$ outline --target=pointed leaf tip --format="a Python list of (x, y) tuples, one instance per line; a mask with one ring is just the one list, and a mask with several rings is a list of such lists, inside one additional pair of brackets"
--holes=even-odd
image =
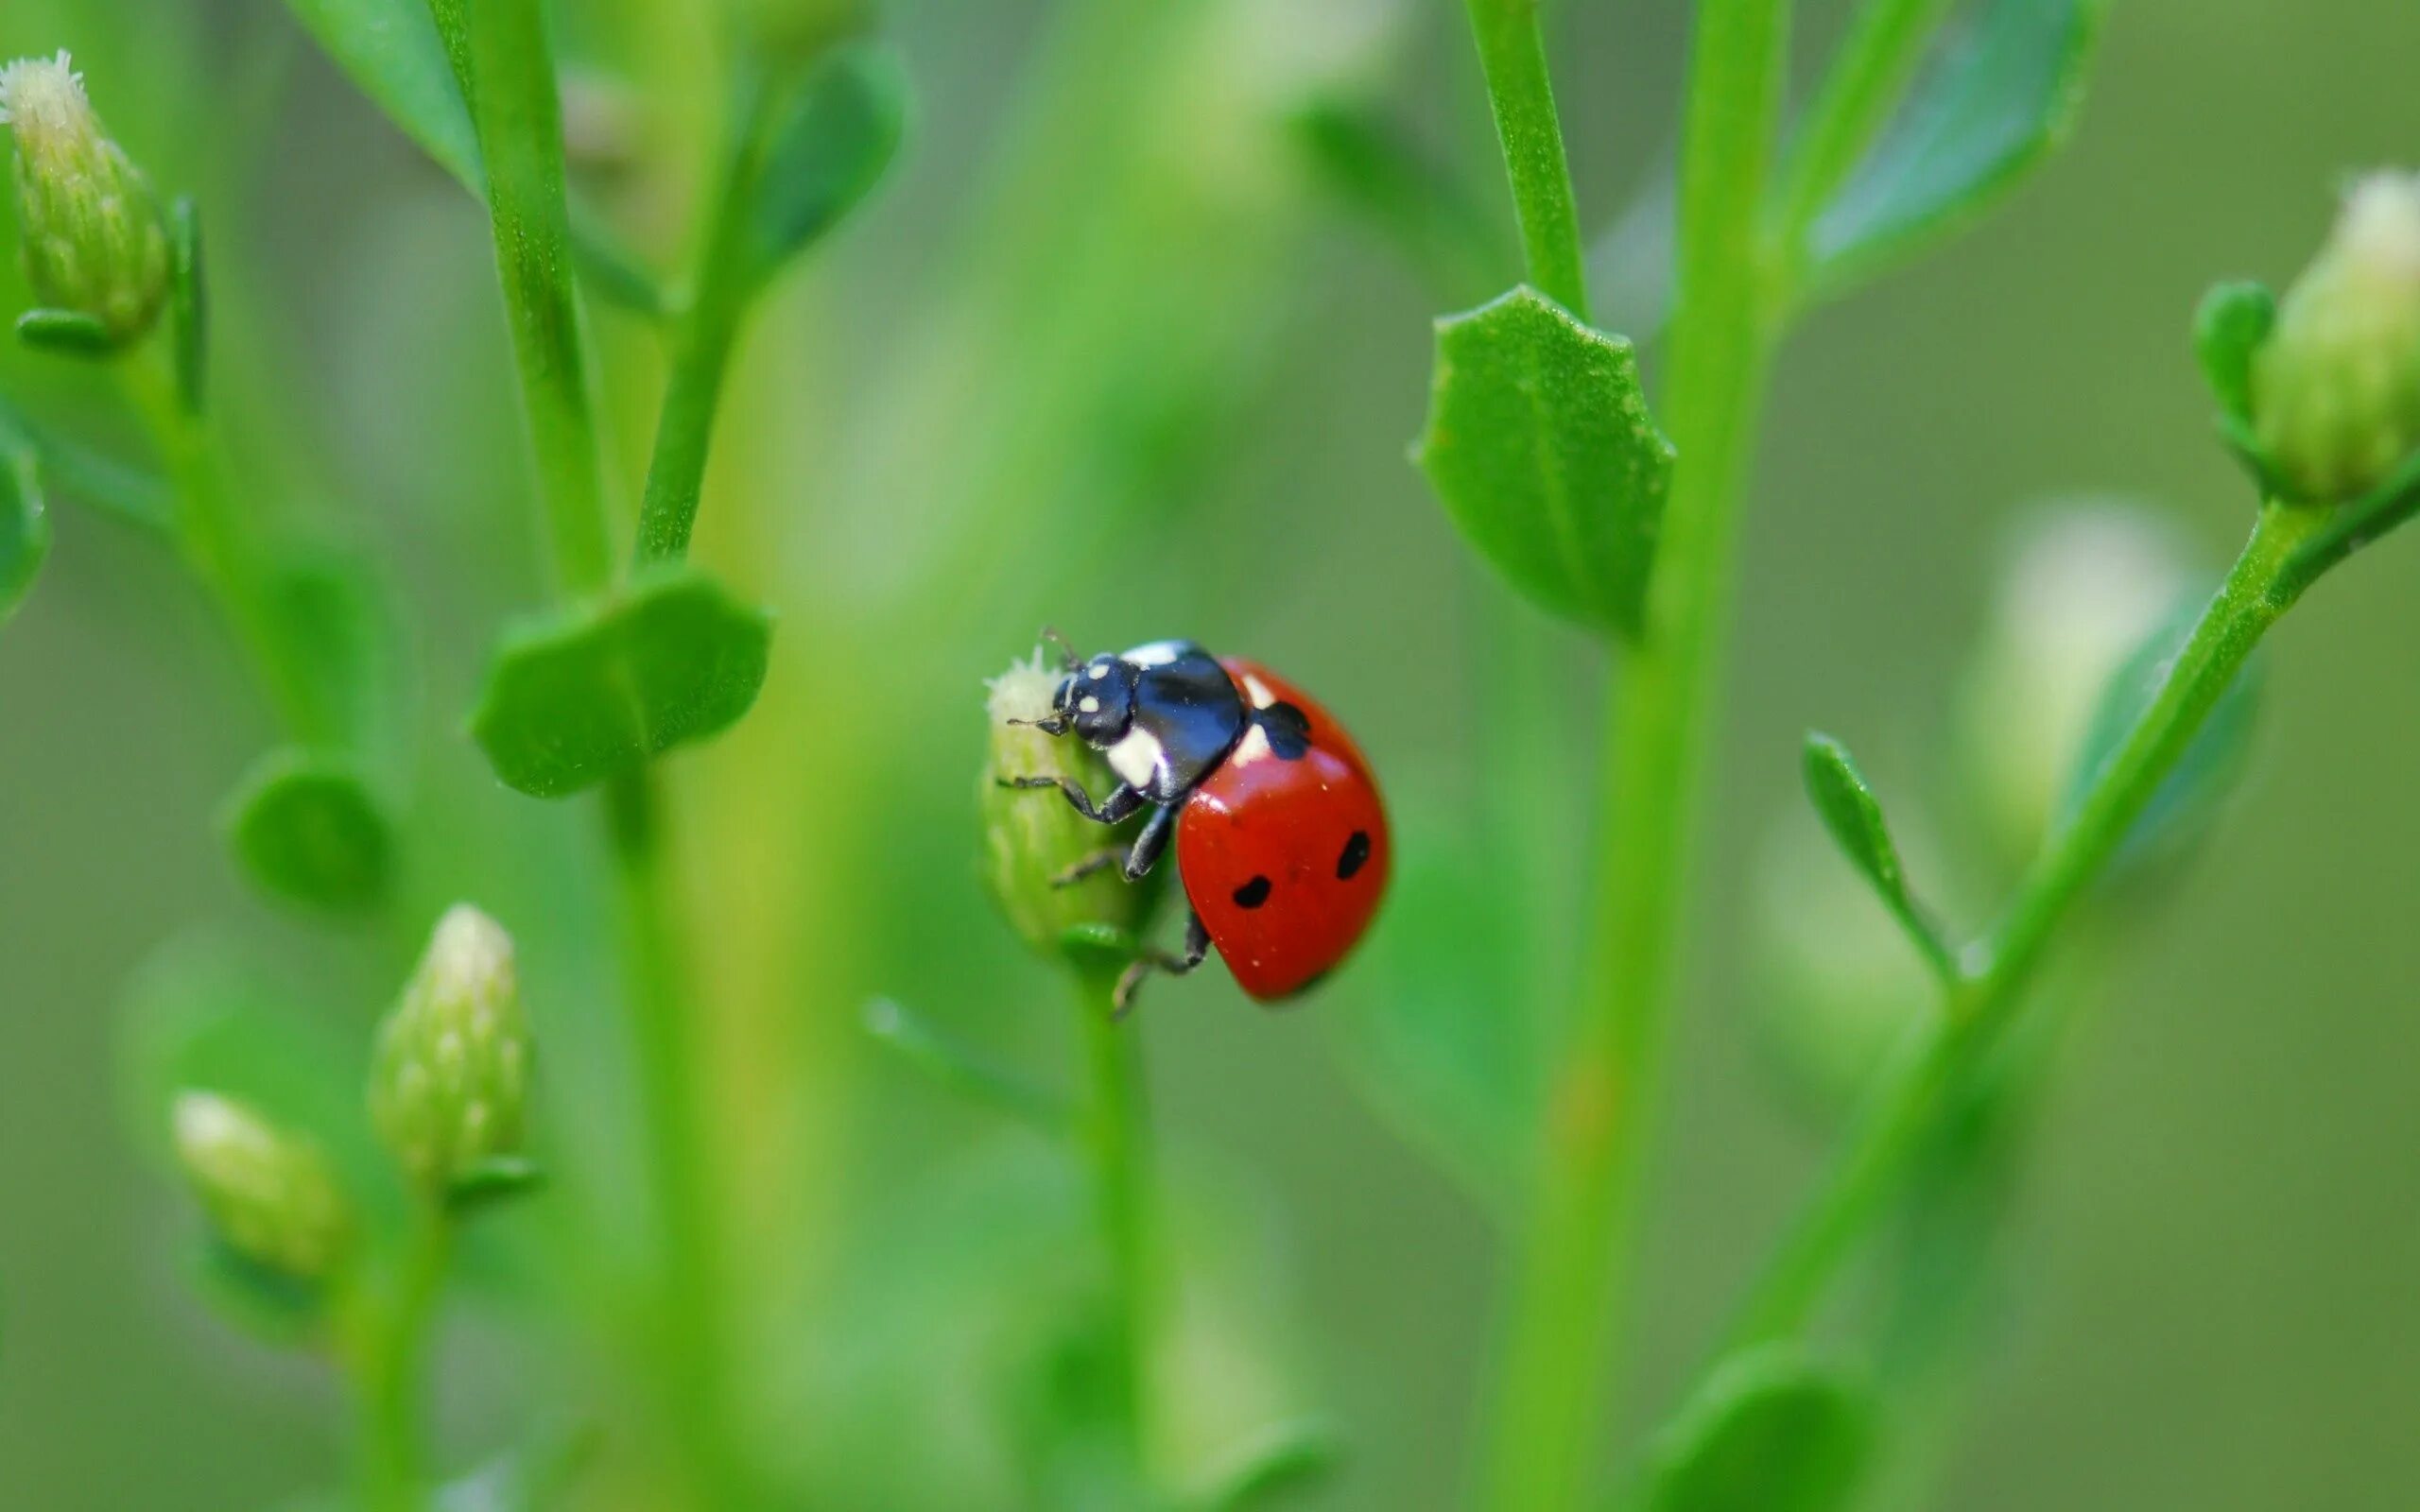
[(1675, 454), (1650, 413), (1631, 342), (1590, 328), (1537, 291), (1524, 285), (1474, 311), (1439, 319), (1430, 411), (1415, 456), (1460, 531), (1517, 590), (1557, 614), (1634, 638), (1638, 634)]
[(1910, 889), (1879, 800), (1845, 748), (1829, 735), (1809, 731), (1804, 746), (1803, 771), (1808, 794), (1829, 833), (1937, 970), (1947, 971), (1948, 952)]

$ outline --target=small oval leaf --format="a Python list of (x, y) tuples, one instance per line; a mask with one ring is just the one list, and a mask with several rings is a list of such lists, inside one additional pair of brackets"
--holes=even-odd
[(270, 752), (253, 765), (225, 805), (221, 822), (226, 840), (246, 876), (265, 892), (289, 902), (337, 911), (361, 910), (383, 897), (392, 868), (392, 833), (383, 810), (349, 760), (335, 753), (289, 747)]
[(1591, 329), (1546, 297), (1524, 285), (1470, 313), (1439, 319), (1430, 411), (1415, 457), (1461, 533), (1522, 593), (1557, 614), (1631, 636), (1638, 631), (1674, 454), (1650, 415), (1630, 341)]
[(509, 633), (492, 662), (470, 730), (501, 780), (517, 790), (543, 799), (569, 795), (680, 745), (712, 736), (738, 720), (753, 703), (767, 670), (771, 622), (764, 611), (737, 603), (706, 574), (677, 562), (644, 574), (615, 596), (533, 621)]
[(1649, 1469), (1649, 1512), (1835, 1512), (1849, 1505), (1871, 1456), (1874, 1413), (1869, 1394), (1790, 1344), (1760, 1346), (1724, 1361), (1660, 1438)]
[(72, 310), (39, 308), (26, 311), (19, 317), (14, 329), (20, 341), (30, 349), (50, 354), (82, 358), (105, 358), (116, 355), (122, 345), (97, 318)]
[(484, 1212), (542, 1190), (546, 1183), (546, 1173), (536, 1162), (520, 1156), (491, 1156), (476, 1161), (456, 1177), (445, 1194), (446, 1210), (458, 1218)]
[(1809, 731), (1803, 749), (1803, 773), (1810, 799), (1835, 842), (1937, 968), (1945, 968), (1948, 958), (1945, 946), (1909, 885), (1901, 861), (1877, 799), (1843, 747), (1827, 735)]
[(895, 154), (905, 128), (908, 95), (905, 72), (893, 48), (870, 41), (840, 48), (820, 63), (769, 125), (759, 156), (746, 182), (746, 274), (751, 283), (766, 279), (837, 226), (875, 187)]
[(1834, 292), (1971, 218), (2007, 192), (2064, 140), (2075, 120), (2106, 0), (1990, 0), (1962, 40), (1943, 56), (1838, 195), (1813, 220), (1805, 252), (1810, 284)]
[(0, 451), (0, 624), (5, 624), (26, 597), (48, 555), (52, 532), (34, 455), (30, 449), (11, 447)]

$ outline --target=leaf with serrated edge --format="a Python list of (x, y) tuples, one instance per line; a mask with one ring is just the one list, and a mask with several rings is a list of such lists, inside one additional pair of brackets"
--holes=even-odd
[(1473, 312), (1439, 320), (1431, 411), (1415, 457), (1462, 534), (1521, 592), (1557, 614), (1634, 637), (1639, 627), (1674, 454), (1650, 415), (1630, 342), (1590, 328), (1525, 285)]
[(1804, 255), (1811, 285), (1834, 293), (1982, 212), (2062, 142), (2075, 120), (2106, 0), (1990, 0), (1966, 35), (1940, 60), (1838, 195), (1813, 220)]
[(509, 635), (490, 667), (471, 730), (503, 782), (533, 797), (560, 797), (582, 790), (627, 767), (685, 743), (711, 737), (737, 720), (752, 705), (767, 670), (770, 625), (763, 611), (739, 604), (707, 575), (685, 563), (645, 573), (618, 595), (528, 624)]
[(1759, 1347), (1723, 1361), (1659, 1440), (1649, 1473), (1648, 1512), (1838, 1512), (1849, 1506), (1872, 1454), (1873, 1409), (1870, 1395), (1789, 1343)]

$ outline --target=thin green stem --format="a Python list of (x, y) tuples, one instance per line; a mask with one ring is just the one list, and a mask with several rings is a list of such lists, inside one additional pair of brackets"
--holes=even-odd
[(1466, 0), (1515, 205), (1530, 283), (1582, 320), (1589, 319), (1582, 252), (1572, 187), (1541, 33), (1538, 0)]
[(355, 1299), (355, 1335), (348, 1351), (358, 1417), (358, 1472), (364, 1512), (422, 1512), (431, 1501), (425, 1463), (423, 1400), (434, 1310), (452, 1251), (452, 1225), (442, 1211), (430, 1207), (415, 1213), (391, 1294), (383, 1296), (365, 1288)]
[(1591, 960), (1570, 1040), (1554, 1062), (1538, 1169), (1514, 1268), (1495, 1385), (1485, 1498), (1499, 1512), (1558, 1512), (1584, 1503), (1614, 1388), (1608, 1364), (1621, 1314), (1650, 1122), (1656, 1104), (1676, 946), (1691, 874), (1708, 693), (1716, 676), (1730, 587), (1737, 501), (1772, 340), (1767, 251), (1759, 222), (1781, 91), (1789, 9), (1787, 0), (1706, 0), (1698, 12), (1681, 187), (1681, 268), (1665, 414), (1679, 455), (1645, 636), (1611, 687)]
[(1784, 246), (1794, 258), (1807, 226), (1847, 177), (1901, 97), (1949, 5), (1949, 0), (1865, 0), (1812, 102), (1791, 152), (1783, 191), (1780, 237)]
[(1124, 1469), (1148, 1495), (1149, 1366), (1156, 1308), (1146, 1124), (1138, 1037), (1133, 1024), (1117, 1019), (1114, 1002), (1115, 973), (1085, 971), (1076, 977), (1076, 1007), (1082, 1038), (1087, 1092), (1078, 1124), (1079, 1138), (1090, 1166), (1111, 1295), (1106, 1341), (1112, 1378), (1111, 1406)]
[(712, 430), (738, 331), (742, 300), (724, 281), (716, 280), (701, 285), (700, 300), (684, 314), (675, 337), (675, 352), (646, 481), (633, 557), (634, 565), (681, 560), (686, 554), (700, 503)]
[(2273, 505), (2263, 509), (2253, 536), (2197, 625), (2156, 696), (2098, 775), (2082, 805), (2035, 863), (1996, 929), (1969, 951), (1943, 1009), (1912, 1030), (1841, 1156), (1799, 1216), (1737, 1321), (1734, 1346), (1787, 1335), (1804, 1327), (1826, 1288), (1892, 1196), (1941, 1115), (1947, 1097), (2001, 1038), (2023, 1007), (2027, 988), (2057, 927), (2102, 872), (2258, 643), (2308, 583), (2301, 572), (2301, 549), (2327, 526), (2327, 511)]

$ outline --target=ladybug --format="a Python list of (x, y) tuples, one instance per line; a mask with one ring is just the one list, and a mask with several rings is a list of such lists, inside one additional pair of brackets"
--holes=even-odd
[(1389, 830), (1379, 789), (1358, 747), (1324, 710), (1289, 682), (1248, 660), (1219, 659), (1190, 641), (1165, 641), (1084, 659), (1053, 633), (1064, 669), (1049, 715), (1029, 723), (1054, 736), (1071, 732), (1103, 756), (1120, 782), (1098, 804), (1072, 780), (1039, 776), (1002, 779), (1008, 786), (1060, 789), (1078, 813), (1109, 826), (1156, 805), (1128, 850), (1106, 850), (1055, 879), (1063, 885), (1119, 863), (1130, 882), (1148, 875), (1173, 839), (1190, 911), (1183, 954), (1152, 951), (1132, 964), (1116, 985), (1115, 1008), (1122, 1014), (1150, 970), (1184, 974), (1199, 966), (1214, 944), (1245, 993), (1265, 1005), (1290, 997), (1312, 986), (1346, 955), (1365, 932), (1384, 893), (1392, 861)]

